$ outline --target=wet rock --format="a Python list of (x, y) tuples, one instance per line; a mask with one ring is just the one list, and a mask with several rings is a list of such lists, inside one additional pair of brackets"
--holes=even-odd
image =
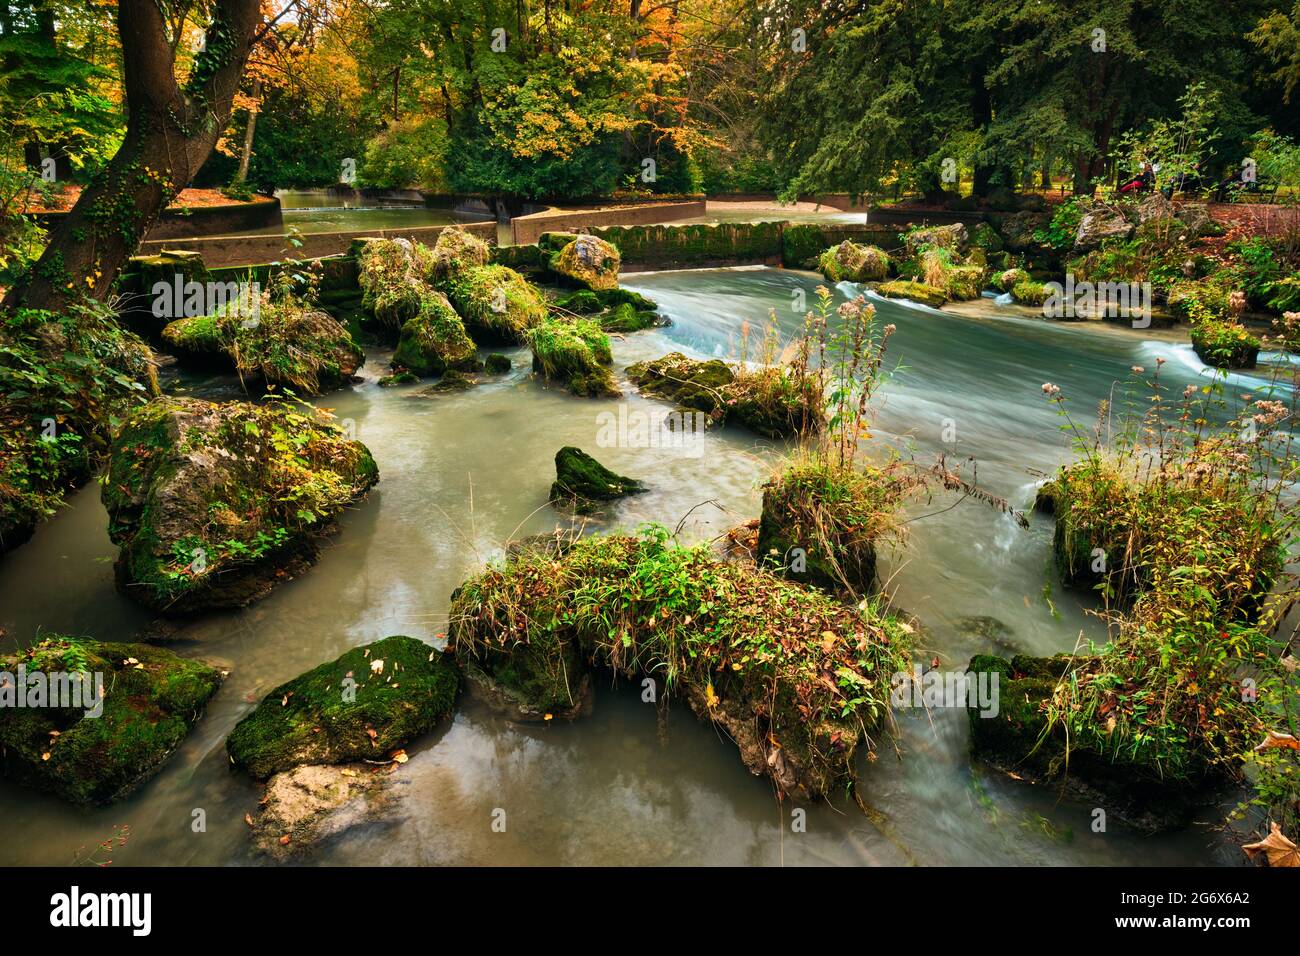
[(1045, 228), (1049, 220), (1047, 215), (1041, 212), (1023, 211), (1002, 217), (998, 227), (998, 231), (1007, 249), (1013, 252), (1025, 252), (1037, 250), (1040, 246), (1035, 234)]
[(478, 364), (476, 346), (467, 334), (459, 316), (444, 295), (428, 289), (422, 298), (419, 312), (403, 324), (392, 362), (392, 368), (404, 368), (419, 376), (441, 375), (450, 368), (463, 369), (476, 369)]
[(608, 338), (596, 323), (588, 318), (567, 320), (551, 317), (529, 331), (534, 371), (548, 379), (564, 383), (573, 394), (586, 397), (619, 397), (621, 393), (609, 368), (613, 360)]
[(576, 512), (582, 514), (592, 513), (600, 508), (601, 503), (644, 492), (646, 488), (637, 480), (618, 475), (603, 466), (591, 456), (573, 446), (566, 446), (558, 451), (555, 456), (556, 478), (550, 490), (550, 501), (572, 504)]
[(217, 404), (196, 399), (160, 397), (127, 418), (114, 440), (101, 495), (108, 512), (110, 538), (121, 548), (115, 567), (119, 589), (127, 596), (163, 614), (184, 614), (206, 609), (242, 607), (264, 596), (275, 586), (309, 567), (316, 557), (318, 536), (328, 531), (343, 508), (361, 498), (378, 479), (377, 466), (363, 443), (349, 440), (325, 412), (281, 402)]
[(629, 333), (654, 327), (660, 324), (659, 316), (655, 313), (650, 311), (636, 311), (630, 303), (623, 303), (601, 316), (600, 321), (601, 328), (606, 332), (621, 333)]
[(1017, 267), (999, 272), (993, 277), (992, 282), (995, 288), (1004, 293), (1010, 293), (1015, 286), (1030, 279), (1029, 274), (1024, 270)]
[(595, 291), (617, 288), (621, 260), (617, 248), (610, 243), (591, 235), (577, 235), (559, 250), (551, 255), (549, 264), (552, 272), (577, 285)]
[(511, 345), (525, 343), (529, 331), (545, 319), (547, 312), (546, 303), (540, 292), (521, 274), (503, 265), (485, 265), (464, 269), (450, 278), (444, 285), (449, 300), (464, 321), (465, 327), (474, 341), (484, 345)]
[(969, 244), (969, 237), (965, 224), (957, 223), (948, 225), (934, 226), (913, 230), (905, 236), (905, 245), (910, 254), (915, 255), (925, 248), (947, 249), (957, 254), (965, 254)]
[(719, 418), (723, 417), (727, 396), (726, 388), (736, 380), (732, 368), (720, 360), (697, 361), (675, 352), (655, 360), (632, 365), (626, 370), (630, 379), (644, 393), (673, 402), (680, 408), (708, 413)]
[(413, 397), (430, 398), (466, 391), (478, 385), (479, 379), (456, 370), (447, 370), (437, 382), (415, 393)]
[(934, 308), (940, 308), (947, 300), (947, 296), (944, 290), (919, 282), (899, 280), (882, 283), (874, 288), (879, 295), (887, 298), (906, 299)]
[(432, 729), (452, 711), (461, 680), (455, 666), (438, 650), (412, 637), (394, 636), (349, 650), (336, 660), (328, 662), (272, 690), (257, 708), (238, 723), (226, 741), (232, 765), (259, 779), (305, 764), (335, 764), (358, 760), (385, 760), (392, 752)]
[(511, 360), (505, 355), (498, 353), (492, 353), (487, 356), (484, 362), (485, 371), (491, 374), (500, 375), (506, 374), (510, 372), (512, 368)]
[(400, 385), (418, 383), (420, 380), (419, 376), (412, 372), (405, 370), (388, 375), (380, 377), (377, 383), (380, 387), (387, 388), (395, 387)]
[(994, 617), (986, 615), (974, 615), (958, 619), (956, 623), (957, 630), (960, 635), (984, 649), (991, 649), (1007, 654), (1013, 654), (1017, 648), (1014, 639), (1014, 632), (1002, 621)]
[[(79, 805), (105, 805), (125, 798), (156, 774), (188, 734), (225, 675), (216, 668), (146, 644), (109, 643), (50, 635), (31, 648), (1, 659), (0, 690), (0, 763), (7, 777)], [(51, 706), (54, 698), (43, 695), (43, 705), (32, 706), (31, 688), (39, 674), (49, 678), (83, 672), (89, 680), (79, 706)], [(20, 690), (18, 667), (24, 668), (27, 707), (16, 707), (12, 698)], [(101, 676), (102, 705), (98, 710), (87, 698), (94, 697), (95, 674)]]

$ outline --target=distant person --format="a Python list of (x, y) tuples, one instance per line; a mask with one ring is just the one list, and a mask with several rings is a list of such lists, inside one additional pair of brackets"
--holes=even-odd
[(1171, 199), (1176, 192), (1189, 195), (1198, 192), (1204, 187), (1204, 183), (1199, 162), (1195, 162), (1191, 169), (1175, 176), (1163, 190), (1165, 197)]
[(1146, 162), (1140, 174), (1120, 187), (1119, 191), (1121, 195), (1146, 191), (1154, 186), (1155, 176), (1152, 163)]
[(1254, 181), (1249, 181), (1244, 178), (1246, 166), (1239, 168), (1234, 168), (1230, 174), (1216, 186), (1214, 197), (1216, 202), (1228, 202), (1229, 192), (1247, 191), (1259, 188)]

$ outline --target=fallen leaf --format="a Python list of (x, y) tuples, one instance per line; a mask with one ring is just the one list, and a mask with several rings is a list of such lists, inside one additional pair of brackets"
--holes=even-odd
[(283, 846), (284, 845), (288, 845), (290, 842), (290, 834), (285, 834), (279, 838), (279, 844)]
[(1260, 752), (1271, 749), (1278, 748), (1300, 750), (1300, 740), (1289, 734), (1268, 730), (1264, 741), (1254, 747), (1254, 752)]
[(1243, 849), (1252, 861), (1262, 853), (1270, 867), (1300, 867), (1300, 849), (1282, 833), (1278, 824), (1274, 822), (1267, 837), (1256, 843), (1244, 845)]
[(246, 813), (244, 819), (245, 823), (250, 827), (254, 826), (254, 821), (250, 813)]

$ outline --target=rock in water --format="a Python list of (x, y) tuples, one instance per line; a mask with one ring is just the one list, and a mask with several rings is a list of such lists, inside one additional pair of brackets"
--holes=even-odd
[(392, 368), (404, 368), (419, 376), (441, 375), (450, 368), (461, 370), (476, 370), (478, 366), (477, 349), (467, 333), (461, 320), (445, 296), (433, 290), (425, 290), (418, 313), (403, 324), (392, 361)]
[(547, 314), (546, 303), (540, 292), (525, 278), (514, 270), (503, 265), (493, 264), (462, 269), (444, 284), (449, 300), (463, 320), (468, 332), (476, 342), (483, 345), (520, 344), (526, 341), (528, 331), (543, 321)]
[(307, 851), (355, 826), (373, 823), (396, 804), (392, 775), (371, 765), (351, 764), (342, 766), (306, 765), (274, 775), (267, 784), (264, 796), (251, 823), (254, 841), (258, 850), (274, 858), (286, 859)]
[[(20, 691), (13, 677), (0, 693), (0, 765), (11, 779), (81, 805), (104, 805), (124, 798), (154, 776), (191, 730), (224, 676), (211, 666), (150, 645), (117, 643), (49, 636), (35, 646), (0, 661), (0, 668), (12, 675), (23, 666), (29, 691), (21, 708), (4, 699)], [(55, 706), (49, 695), (42, 706), (32, 706), (30, 687), (38, 671), (51, 684), (63, 676), (81, 672), (88, 678), (79, 706)], [(90, 701), (97, 674), (102, 680), (102, 709), (97, 716)]]
[(110, 539), (121, 548), (116, 564), (118, 588), (126, 595), (161, 613), (183, 614), (205, 609), (243, 607), (264, 596), (278, 583), (307, 568), (316, 558), (318, 536), (329, 530), (343, 508), (359, 499), (379, 479), (376, 464), (364, 444), (350, 440), (322, 411), (277, 401), (261, 405), (239, 402), (219, 404), (190, 398), (162, 397), (140, 408), (127, 419), (113, 443), (101, 497), (108, 511)]
[(572, 502), (577, 513), (589, 513), (599, 508), (599, 503), (646, 491), (640, 481), (618, 475), (606, 468), (592, 457), (576, 447), (566, 446), (557, 452), (555, 460), (557, 478), (550, 489), (550, 500), (554, 502)]
[(553, 272), (578, 285), (595, 291), (608, 290), (617, 287), (621, 262), (618, 249), (610, 243), (591, 235), (584, 234), (576, 237), (551, 256), (550, 267)]
[(239, 722), (226, 741), (232, 764), (259, 779), (305, 764), (334, 764), (360, 760), (379, 760), (430, 730), (452, 711), (460, 683), (459, 671), (437, 649), (411, 637), (393, 636), (349, 650), (335, 661), (328, 662), (274, 689), (253, 712)]
[(874, 245), (862, 245), (845, 239), (842, 243), (823, 252), (818, 261), (819, 272), (830, 282), (850, 281), (855, 282), (882, 281), (888, 278), (891, 260), (887, 253)]

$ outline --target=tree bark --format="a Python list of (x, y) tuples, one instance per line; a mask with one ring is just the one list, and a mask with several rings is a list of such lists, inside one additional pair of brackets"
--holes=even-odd
[(94, 177), (70, 212), (54, 227), (42, 256), (22, 282), (11, 289), (2, 304), (60, 311), (81, 295), (103, 298), (166, 204), (184, 189), (209, 155), (224, 128), (261, 15), (259, 0), (216, 0), (203, 51), (197, 57), (184, 90), (177, 82), (164, 19), (155, 0), (120, 0), (117, 18), (123, 58), (128, 121), (124, 142), (109, 164)]
[(241, 184), (245, 182), (248, 174), (254, 140), (257, 118), (260, 111), (260, 103), (263, 85), (261, 80), (257, 78), (254, 82), (251, 94), (252, 103), (249, 108), (249, 115), (247, 120), (244, 141), (239, 165), (234, 181)]

